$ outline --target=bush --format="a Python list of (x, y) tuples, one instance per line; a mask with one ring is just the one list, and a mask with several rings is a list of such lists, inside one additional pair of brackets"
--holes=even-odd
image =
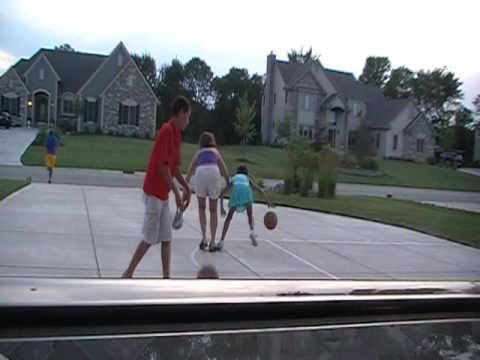
[(75, 132), (76, 130), (76, 129), (72, 122), (68, 120), (61, 120), (63, 121), (59, 121), (57, 125), (60, 130), (65, 133), (66, 132)]
[(335, 152), (327, 149), (321, 151), (319, 157), (318, 185), (318, 189), (317, 196), (321, 198), (334, 198), (336, 194), (336, 186), (337, 178), (336, 165), (337, 161)]
[(375, 159), (371, 158), (360, 158), (358, 162), (359, 167), (362, 169), (368, 170), (372, 170), (377, 171), (379, 168), (378, 163)]
[(427, 163), (430, 165), (435, 165), (436, 163), (436, 162), (435, 158), (431, 156), (432, 157), (428, 157), (427, 159)]
[(342, 168), (351, 169), (359, 167), (358, 162), (358, 160), (354, 155), (350, 154), (345, 154), (339, 158), (339, 163), (338, 165)]

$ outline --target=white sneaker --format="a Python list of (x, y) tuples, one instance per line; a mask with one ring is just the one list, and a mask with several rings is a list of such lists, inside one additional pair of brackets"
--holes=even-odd
[(172, 223), (172, 227), (176, 230), (178, 230), (182, 227), (183, 223), (183, 212), (179, 209), (177, 209), (177, 210)]
[(257, 235), (253, 232), (251, 232), (250, 235), (250, 239), (252, 243), (252, 244), (254, 247), (258, 246)]

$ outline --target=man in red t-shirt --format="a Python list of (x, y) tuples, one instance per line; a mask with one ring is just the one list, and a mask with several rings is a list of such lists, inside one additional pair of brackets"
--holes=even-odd
[[(178, 96), (172, 104), (172, 116), (169, 121), (163, 124), (157, 134), (149, 162), (143, 186), (145, 206), (145, 212), (143, 228), (144, 239), (139, 243), (128, 267), (122, 277), (131, 278), (137, 266), (151, 245), (161, 243), (161, 250), (163, 277), (170, 278), (171, 248), (171, 229), (172, 225), (168, 201), (170, 190), (174, 192), (177, 208), (183, 211), (188, 207), (191, 197), (190, 188), (179, 170), (180, 162), (181, 132), (188, 124), (191, 112), (190, 102), (184, 96)], [(182, 197), (174, 182), (174, 177), (184, 189)]]

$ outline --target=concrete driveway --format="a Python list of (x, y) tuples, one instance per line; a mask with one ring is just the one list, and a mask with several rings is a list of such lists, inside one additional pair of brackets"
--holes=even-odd
[[(261, 222), (266, 207), (257, 204), (254, 209), (259, 237), (259, 247), (253, 248), (247, 238), (247, 219), (243, 214), (234, 218), (224, 252), (212, 254), (198, 251), (200, 235), (198, 230), (196, 200), (185, 214), (185, 223), (182, 229), (174, 233), (172, 269), (172, 277), (194, 277), (201, 264), (214, 264), (222, 278), (303, 278), (338, 279), (480, 279), (480, 250), (471, 248), (409, 230), (345, 217), (278, 207), (279, 225), (275, 231), (266, 231)], [(143, 215), (142, 193), (140, 189), (96, 187), (92, 186), (32, 184), (0, 203), (0, 276), (109, 277), (118, 277), (125, 268), (140, 238)], [(152, 248), (139, 266), (136, 277), (156, 277), (161, 275), (160, 250), (158, 246)]]
[(21, 161), (21, 157), (28, 147), (34, 140), (39, 129), (25, 128), (14, 128), (6, 129), (0, 128), (0, 165), (22, 165)]

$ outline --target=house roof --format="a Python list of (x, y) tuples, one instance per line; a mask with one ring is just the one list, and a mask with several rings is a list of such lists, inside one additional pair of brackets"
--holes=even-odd
[(104, 62), (107, 56), (103, 55), (79, 52), (71, 52), (59, 50), (45, 49), (41, 49), (29, 59), (20, 59), (14, 66), (14, 68), (20, 76), (23, 76), (39, 55), (44, 54), (60, 78), (60, 82), (61, 92), (71, 92), (76, 93), (80, 88), (100, 65)]
[[(388, 129), (390, 123), (412, 100), (411, 98), (394, 100), (387, 100), (380, 89), (373, 85), (363, 83), (357, 80), (351, 72), (342, 71), (324, 68), (324, 72), (341, 97), (361, 101), (367, 104), (367, 112), (366, 116), (369, 127), (380, 129)], [(293, 63), (275, 60), (281, 75), (285, 82), (287, 87), (304, 71), (306, 66), (310, 66), (309, 64)]]

